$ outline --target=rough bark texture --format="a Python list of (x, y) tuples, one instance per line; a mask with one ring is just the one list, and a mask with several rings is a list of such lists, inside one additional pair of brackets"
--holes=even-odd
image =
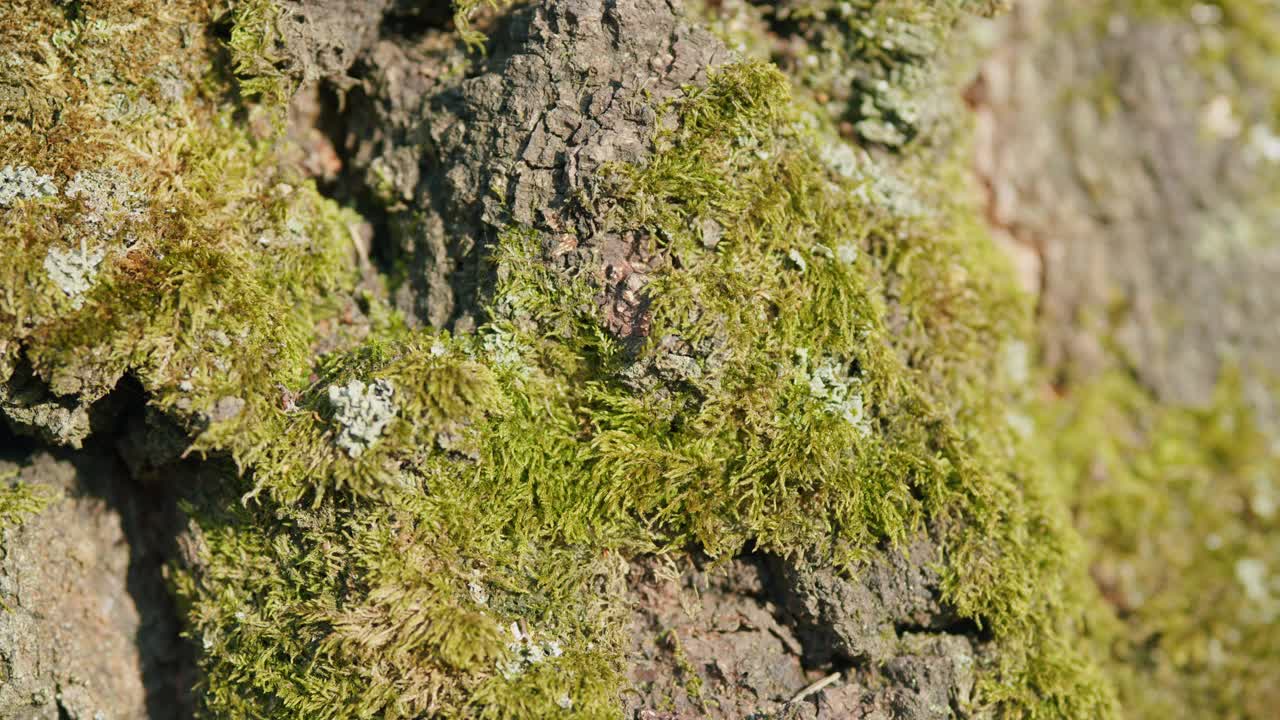
[(41, 451), (25, 456), (9, 451), (0, 471), (17, 470), (16, 482), (58, 489), (64, 497), (20, 527), (5, 528), (0, 578), (0, 715), (17, 720), (100, 720), (106, 718), (178, 718), (190, 716), (188, 668), (183, 667), (184, 651), (171, 601), (159, 572), (169, 550), (163, 546), (164, 515), (145, 507), (124, 467), (109, 451), (98, 446), (74, 455)]
[[(1280, 614), (1273, 422), (1280, 354), (1276, 185), (1280, 143), (1268, 124), (1275, 78), (1213, 43), (1211, 29), (1253, 0), (1169, 11), (1116, 1), (1087, 12), (1032, 0), (984, 32), (995, 53), (965, 97), (977, 113), (976, 173), (987, 190), (987, 216), (1038, 302), (1038, 337), (1020, 335), (1017, 298), (963, 191), (965, 126), (960, 88), (974, 49), (958, 29), (994, 2), (542, 0), (477, 8), (396, 0), (243, 0), (229, 5), (183, 0), (164, 12), (129, 0), (39, 5), (23, 0), (0, 16), (0, 77), (2, 240), (15, 248), (0, 304), (0, 417), (17, 434), (0, 466), (0, 716), (34, 720), (215, 717), (580, 717), (919, 720), (992, 717), (1165, 717), (1178, 702), (1210, 716), (1263, 717), (1274, 704), (1280, 648), (1265, 631)], [(200, 651), (198, 689), (178, 628), (171, 592)], [(1138, 382), (1096, 397), (1090, 383), (1119, 368)], [(1223, 400), (1224, 374), (1240, 369), (1240, 408)], [(118, 39), (141, 28), (152, 36), (135, 58)], [(48, 485), (66, 495), (43, 508), (28, 493)], [(1031, 397), (1050, 374), (1056, 398)]]
[[(625, 693), (626, 716), (647, 720), (672, 720), (697, 717), (736, 718), (752, 716), (821, 720), (848, 718), (920, 720), (951, 717), (967, 707), (973, 689), (976, 640), (962, 632), (948, 635), (938, 621), (937, 582), (922, 566), (907, 563), (904, 554), (892, 553), (855, 573), (855, 582), (833, 572), (770, 558), (742, 558), (718, 569), (694, 563), (684, 569), (645, 562), (632, 567), (630, 582), (634, 609), (631, 651), (627, 658), (631, 688)], [(931, 551), (925, 541), (914, 546), (917, 555)]]
[(362, 107), (354, 112), (345, 144), (376, 191), (403, 200), (406, 207), (390, 217), (396, 260), (404, 263), (407, 283), (400, 303), (407, 312), (436, 327), (474, 327), (493, 291), (484, 260), (499, 231), (513, 224), (550, 231), (562, 272), (589, 278), (601, 287), (601, 302), (620, 315), (614, 322), (619, 333), (640, 333), (637, 304), (645, 268), (633, 250), (642, 240), (598, 231), (607, 208), (598, 207), (603, 168), (610, 163), (640, 163), (646, 158), (658, 118), (657, 108), (685, 84), (705, 81), (707, 71), (727, 60), (727, 51), (707, 32), (688, 25), (668, 0), (617, 3), (581, 2), (534, 5), (501, 20), (489, 39), (493, 51), (464, 77), (438, 77), (457, 56), (437, 52), (394, 38), (382, 41), (370, 54)]
[(895, 656), (900, 635), (906, 632), (944, 631), (957, 620), (941, 602), (940, 579), (935, 569), (940, 563), (938, 546), (927, 538), (922, 538), (905, 549), (886, 551), (853, 572), (854, 581), (834, 569), (802, 563), (774, 563), (787, 611), (802, 621), (810, 646), (847, 661), (874, 664), (884, 663)]
[(363, 0), (359, 2), (348, 0), (288, 0), (280, 5), (279, 27), (286, 53), (302, 63), (294, 72), (304, 81), (314, 82), (323, 79), (341, 81), (360, 53), (376, 39), (383, 16), (389, 4), (388, 0)]

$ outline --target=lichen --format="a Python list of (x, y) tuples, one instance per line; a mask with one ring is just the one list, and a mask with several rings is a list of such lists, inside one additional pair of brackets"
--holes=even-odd
[(78, 172), (65, 187), (65, 197), (80, 200), (87, 211), (82, 220), (96, 226), (106, 224), (109, 228), (125, 221), (136, 221), (142, 219), (145, 209), (145, 202), (140, 193), (132, 189), (130, 181), (115, 169), (95, 169)]
[(503, 632), (510, 635), (511, 639), (507, 644), (508, 659), (500, 664), (500, 671), (505, 679), (512, 680), (545, 660), (553, 660), (563, 655), (563, 648), (558, 640), (535, 640), (532, 632), (523, 630), (518, 623), (513, 623)]
[(43, 175), (28, 165), (7, 165), (0, 169), (0, 208), (8, 207), (19, 201), (51, 197), (59, 194), (51, 176)]
[(797, 349), (798, 380), (808, 386), (811, 396), (820, 401), (826, 410), (839, 416), (865, 434), (870, 434), (870, 428), (866, 421), (862, 396), (858, 390), (859, 380), (855, 375), (850, 373), (849, 363), (833, 356), (811, 363), (806, 349)]
[(341, 427), (334, 441), (353, 458), (357, 457), (376, 442), (395, 415), (394, 390), (391, 384), (385, 380), (379, 379), (367, 385), (356, 378), (344, 385), (333, 385), (328, 388), (328, 399), (334, 410), (334, 419)]
[(65, 249), (51, 245), (45, 258), (43, 266), (51, 281), (71, 299), (73, 308), (78, 309), (83, 303), (83, 295), (89, 290), (101, 264), (106, 254), (105, 247), (87, 248), (83, 246), (79, 248)]
[[(3, 541), (3, 531), (19, 525), (30, 516), (40, 513), (63, 496), (54, 488), (42, 485), (32, 485), (20, 483), (10, 484), (0, 477), (0, 506), (0, 541)], [(0, 553), (3, 553), (3, 543), (0, 542)]]

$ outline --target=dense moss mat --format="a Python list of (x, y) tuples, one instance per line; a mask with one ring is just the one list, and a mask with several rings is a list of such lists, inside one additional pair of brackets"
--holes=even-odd
[(4, 41), (7, 121), (0, 149), (0, 166), (27, 168), (49, 179), (48, 192), (6, 206), (1, 238), (8, 260), (0, 269), (0, 327), (0, 377), (27, 362), (54, 394), (86, 405), (108, 394), (125, 371), (137, 377), (156, 402), (214, 438), (253, 425), (266, 405), (278, 404), (279, 382), (292, 387), (308, 373), (315, 324), (335, 303), (329, 292), (353, 283), (351, 226), (356, 217), (321, 198), (310, 183), (281, 169), (274, 134), (255, 134), (229, 99), (213, 31), (213, 7), (203, 2), (170, 3), (160, 13), (148, 3), (88, 2), (67, 6), (32, 1), (8, 6), (0, 23)]
[[(902, 218), (884, 193), (902, 192), (871, 165), (843, 173), (828, 162), (832, 150), (792, 104), (784, 77), (765, 63), (730, 66), (665, 110), (677, 121), (644, 167), (615, 167), (616, 222), (671, 260), (653, 277), (650, 342), (627, 348), (607, 332), (586, 283), (551, 270), (558, 240), (521, 227), (506, 231), (491, 259), (499, 281), (488, 324), (471, 336), (410, 332), (392, 322), (361, 348), (324, 359), (295, 407), (224, 443), (246, 469), (247, 506), (238, 510), (221, 495), (192, 504), (206, 561), (177, 580), (205, 651), (207, 707), (216, 715), (410, 715), (534, 717), (570, 707), (582, 717), (617, 715), (624, 609), (616, 603), (625, 554), (699, 547), (723, 558), (748, 547), (776, 553), (822, 555), (848, 567), (883, 544), (904, 540), (927, 522), (938, 527), (948, 552), (947, 593), (962, 613), (987, 627), (1000, 647), (985, 675), (983, 701), (1007, 716), (1086, 716), (1107, 712), (1111, 697), (1078, 646), (1072, 535), (1041, 473), (1028, 462), (1009, 416), (1018, 372), (989, 350), (1014, 340), (1028, 323), (1026, 302), (1016, 295), (975, 220), (957, 205)], [(354, 456), (334, 440), (345, 428), (329, 395), (355, 381), (388, 387), (395, 414), (366, 449)]]
[[(492, 259), (501, 279), (490, 324), (467, 338), (411, 333), (390, 315), (359, 348), (311, 362), (317, 324), (352, 277), (346, 270), (349, 217), (277, 167), (274, 131), (253, 132), (228, 92), (211, 37), (212, 8), (189, 2), (155, 13), (130, 3), (81, 3), (71, 12), (44, 4), (18, 7), (3, 26), (33, 113), (4, 150), (4, 164), (27, 167), (51, 179), (6, 209), (5, 243), (21, 261), (3, 267), (6, 375), (24, 358), (55, 393), (88, 402), (105, 394), (125, 371), (137, 377), (155, 404), (186, 420), (199, 449), (229, 454), (239, 466), (201, 484), (189, 502), (197, 561), (174, 578), (202, 652), (204, 707), (217, 717), (413, 715), (535, 717), (570, 708), (583, 717), (616, 715), (622, 623), (616, 593), (625, 554), (697, 546), (722, 557), (749, 546), (773, 552), (826, 554), (844, 565), (931, 522), (948, 547), (948, 598), (992, 633), (1001, 648), (986, 675), (984, 700), (1009, 715), (1085, 717), (1109, 707), (1107, 692), (1075, 647), (1072, 540), (1007, 418), (1014, 383), (1000, 383), (998, 348), (1023, 331), (1026, 313), (974, 219), (960, 205), (903, 215), (903, 187), (869, 163), (852, 169), (793, 106), (783, 77), (765, 64), (735, 65), (667, 110), (678, 122), (646, 167), (616, 169), (620, 215), (675, 261), (654, 280), (652, 344), (624, 349), (604, 331), (583, 286), (546, 272), (547, 237), (513, 227)], [(388, 385), (394, 414), (355, 455), (334, 441), (345, 430), (329, 391), (357, 381)], [(246, 57), (264, 8), (244, 5), (231, 17), (234, 70), (260, 78)], [(646, 396), (629, 372), (672, 360), (659, 340), (674, 337), (694, 348), (694, 360), (660, 373)], [(140, 50), (112, 40), (123, 31), (150, 39)], [(39, 115), (40, 101), (57, 103), (57, 114)], [(713, 226), (723, 236), (712, 250), (705, 234)]]

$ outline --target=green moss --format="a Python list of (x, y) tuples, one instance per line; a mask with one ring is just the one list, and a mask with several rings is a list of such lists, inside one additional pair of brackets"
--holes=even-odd
[[(993, 350), (1025, 335), (1029, 311), (963, 198), (948, 200), (954, 173), (908, 193), (905, 182), (867, 159), (837, 164), (839, 143), (796, 110), (784, 76), (766, 63), (730, 65), (665, 109), (674, 119), (644, 167), (614, 167), (615, 228), (638, 230), (670, 263), (650, 277), (651, 325), (647, 343), (626, 348), (606, 331), (588, 283), (548, 270), (549, 239), (530, 229), (510, 228), (491, 258), (499, 282), (489, 325), (466, 337), (411, 332), (389, 314), (361, 345), (314, 359), (317, 327), (354, 280), (346, 269), (351, 218), (280, 168), (275, 139), (255, 140), (194, 72), (214, 54), (185, 48), (181, 26), (211, 22), (204, 5), (182, 3), (160, 18), (120, 2), (88, 34), (45, 5), (30, 10), (44, 23), (30, 34), (7, 27), (66, 108), (1, 148), (0, 162), (23, 162), (66, 183), (82, 171), (114, 168), (134, 192), (91, 223), (88, 200), (63, 196), (20, 201), (0, 237), (21, 261), (0, 267), (0, 311), (6, 376), (21, 353), (58, 393), (97, 398), (125, 371), (137, 376), (155, 404), (188, 421), (199, 451), (232, 458), (236, 468), (210, 462), (188, 501), (198, 560), (173, 578), (202, 655), (204, 711), (215, 717), (539, 717), (561, 712), (566, 697), (578, 717), (616, 717), (625, 629), (620, 587), (627, 554), (696, 546), (722, 558), (748, 547), (788, 555), (819, 553), (848, 568), (873, 549), (907, 539), (929, 522), (945, 543), (947, 599), (995, 637), (998, 661), (984, 669), (982, 702), (1006, 717), (1106, 717), (1112, 700), (1078, 641), (1087, 586), (1077, 575), (1076, 543), (1052, 483), (1027, 452), (1008, 415), (1022, 401)], [(357, 381), (388, 383), (396, 415), (355, 458), (341, 446), (329, 389)], [(78, 308), (45, 274), (44, 257), (71, 233), (108, 252)], [(246, 79), (272, 76), (254, 61), (270, 45), (266, 4), (239, 5), (232, 45)], [(104, 126), (101, 101), (122, 84), (154, 106), (144, 122)], [(134, 55), (100, 41), (128, 20), (157, 43)], [(187, 85), (180, 97), (139, 78), (170, 64)], [(106, 75), (88, 80), (54, 71), (88, 58)], [(69, 32), (52, 57), (41, 43), (47, 32)]]
[[(282, 502), (294, 503), (308, 496), (318, 505), (328, 489), (339, 489), (373, 497), (400, 480), (399, 467), (421, 465), (432, 452), (465, 452), (474, 446), (471, 426), (502, 405), (495, 371), (465, 354), (471, 347), (465, 342), (414, 335), (400, 343), (375, 343), (362, 346), (353, 356), (332, 359), (321, 366), (317, 379), (288, 412), (274, 412), (273, 422), (254, 428), (254, 438), (245, 438), (242, 432), (229, 436), (220, 447), (236, 448), (235, 457), (245, 467), (252, 467), (257, 484), (255, 494), (265, 489)], [(327, 394), (329, 388), (342, 386), (353, 379), (368, 383), (383, 381), (391, 387), (395, 417), (369, 449), (354, 458), (335, 441), (340, 429)]]
[(10, 527), (18, 526), (28, 518), (43, 511), (51, 504), (61, 498), (61, 493), (50, 487), (39, 485), (31, 485), (22, 483), (6, 484), (0, 487), (0, 532)]
[[(857, 181), (825, 167), (823, 144), (793, 111), (785, 80), (766, 64), (727, 67), (668, 109), (679, 118), (647, 165), (614, 169), (622, 219), (680, 262), (651, 278), (652, 332), (643, 348), (626, 350), (603, 330), (589, 287), (549, 270), (542, 256), (555, 250), (530, 229), (506, 232), (493, 256), (499, 283), (491, 324), (464, 338), (399, 332), (323, 363), (294, 411), (277, 411), (247, 447), (228, 441), (252, 480), (251, 509), (223, 519), (220, 502), (194, 508), (210, 547), (208, 566), (180, 582), (202, 637), (215, 639), (206, 657), (210, 708), (220, 713), (302, 714), (431, 712), (519, 717), (566, 693), (584, 716), (615, 714), (623, 611), (598, 589), (619, 580), (618, 553), (697, 546), (724, 557), (746, 546), (783, 554), (818, 552), (849, 566), (873, 548), (905, 539), (927, 521), (942, 529), (948, 552), (947, 593), (962, 613), (992, 629), (1000, 662), (986, 669), (983, 701), (1011, 717), (1097, 716), (1111, 707), (1108, 692), (1079, 646), (1074, 537), (1044, 475), (1022, 451), (1006, 415), (1017, 398), (990, 349), (1027, 326), (1026, 304), (1014, 294), (974, 218), (944, 204), (938, 217), (903, 218), (887, 211), (871, 165)], [(334, 424), (324, 403), (328, 386), (385, 379), (395, 390), (398, 413), (385, 435), (355, 459), (333, 443)], [(563, 659), (510, 680), (498, 630), (514, 620), (565, 644)], [(832, 410), (828, 386), (813, 389), (818, 366), (830, 381), (862, 397), (863, 418)], [(277, 606), (289, 625), (259, 632), (233, 619), (236, 611)], [(701, 243), (708, 219), (724, 231), (713, 251)], [(477, 608), (467, 586), (488, 587), (489, 609)], [(657, 383), (662, 392), (638, 393), (635, 382)], [(673, 366), (672, 343), (692, 358)]]
[[(85, 24), (70, 23), (55, 7), (30, 8), (27, 32), (6, 26), (27, 76), (41, 78), (39, 92), (63, 105), (58, 116), (11, 127), (0, 163), (33, 163), (55, 176), (61, 194), (10, 207), (0, 241), (13, 261), (0, 268), (0, 284), (13, 290), (1, 297), (0, 375), (7, 377), (22, 354), (55, 393), (90, 402), (106, 394), (126, 371), (138, 377), (155, 402), (209, 433), (210, 445), (251, 425), (279, 396), (279, 385), (294, 388), (306, 379), (317, 320), (333, 311), (325, 295), (352, 285), (350, 228), (356, 217), (321, 198), (312, 185), (281, 167), (275, 138), (257, 139), (232, 119), (237, 108), (221, 105), (203, 84), (215, 50), (189, 29), (211, 24), (207, 7), (195, 2), (174, 5), (164, 14), (147, 13), (127, 3), (84, 6)], [(101, 258), (73, 297), (48, 266), (57, 253), (89, 253)], [(104, 121), (102, 104), (119, 94), (126, 90), (147, 112), (133, 123)], [(138, 48), (113, 42), (125, 28), (148, 40)], [(48, 32), (69, 34), (56, 48), (42, 43)]]
[(453, 17), (453, 23), (455, 31), (468, 47), (474, 50), (483, 50), (486, 40), (484, 32), (475, 25), (476, 18), (486, 10), (496, 12), (517, 2), (519, 0), (451, 0), (454, 8)]
[(1162, 405), (1131, 379), (1115, 373), (1095, 380), (1046, 405), (1042, 425), (1064, 487), (1068, 488), (1081, 532), (1088, 540), (1088, 555), (1093, 575), (1117, 618), (1105, 632), (1127, 716), (1266, 717), (1276, 701), (1275, 669), (1280, 659), (1280, 645), (1272, 631), (1280, 609), (1275, 560), (1280, 549), (1280, 523), (1276, 509), (1280, 460), (1274, 438), (1267, 435), (1243, 400), (1241, 386), (1231, 374), (1224, 378), (1212, 406), (1200, 410)]
[[(427, 470), (430, 492), (404, 492), (372, 502), (331, 494), (322, 506), (309, 510), (263, 500), (243, 509), (216, 498), (197, 511), (207, 563), (198, 576), (178, 576), (177, 591), (194, 604), (190, 616), (204, 647), (203, 662), (208, 688), (203, 697), (207, 712), (218, 717), (407, 717), (425, 714), (442, 717), (527, 717), (549, 715), (567, 694), (585, 717), (606, 717), (613, 705), (618, 672), (592, 644), (616, 644), (615, 628), (601, 620), (600, 600), (585, 593), (583, 588), (616, 585), (617, 560), (536, 542), (534, 537), (512, 531), (509, 502), (487, 506), (491, 512), (476, 513), (484, 498), (455, 476)], [(514, 658), (511, 622), (520, 622), (538, 643), (557, 642), (563, 653), (503, 674)]]
[(278, 23), (281, 16), (281, 8), (272, 0), (236, 0), (230, 15), (231, 30), (228, 45), (234, 72), (240, 92), (247, 98), (258, 98), (266, 108), (283, 108), (296, 88), (296, 82), (287, 73), (287, 61), (279, 48), (280, 38)]
[[(678, 412), (649, 441), (711, 450), (696, 472), (677, 466), (653, 478), (653, 486), (679, 488), (684, 475), (699, 475), (691, 508), (711, 510), (692, 537), (714, 552), (729, 551), (742, 541), (781, 554), (808, 548), (852, 561), (862, 550), (901, 539), (926, 518), (949, 529), (948, 594), (963, 613), (989, 626), (1002, 642), (1002, 664), (984, 685), (988, 698), (1015, 716), (1096, 715), (1110, 705), (1105, 685), (1074, 643), (1073, 615), (1088, 587), (1074, 571), (1075, 538), (1042, 470), (1022, 448), (1007, 417), (1019, 402), (992, 349), (1026, 334), (1029, 308), (1013, 289), (1008, 271), (964, 202), (931, 201), (938, 214), (905, 218), (884, 210), (897, 204), (885, 196), (874, 165), (864, 166), (853, 182), (821, 166), (822, 146), (789, 111), (784, 82), (767, 67), (748, 65), (725, 71), (689, 99), (677, 134), (665, 139), (680, 151), (663, 153), (633, 177), (634, 204), (626, 214), (664, 229), (684, 270), (657, 284), (654, 297), (654, 338), (674, 333), (694, 343), (709, 333), (718, 346), (712, 354), (719, 368), (694, 384), (703, 398), (697, 412)], [(795, 378), (792, 359), (799, 350), (842, 358), (854, 368), (867, 411), (869, 432), (825, 412)], [(694, 229), (708, 216), (726, 228), (713, 254), (700, 250)], [(616, 459), (631, 477), (644, 477), (643, 451), (630, 443)], [(863, 258), (846, 265), (822, 251), (853, 242)], [(634, 422), (671, 416), (652, 405), (635, 408)], [(802, 268), (789, 258), (793, 249), (809, 259)]]

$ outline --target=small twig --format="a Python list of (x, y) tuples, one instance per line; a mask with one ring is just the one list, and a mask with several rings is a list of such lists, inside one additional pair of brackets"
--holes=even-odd
[(788, 703), (793, 704), (819, 692), (839, 680), (841, 676), (841, 672), (835, 672), (809, 685), (797, 693)]

